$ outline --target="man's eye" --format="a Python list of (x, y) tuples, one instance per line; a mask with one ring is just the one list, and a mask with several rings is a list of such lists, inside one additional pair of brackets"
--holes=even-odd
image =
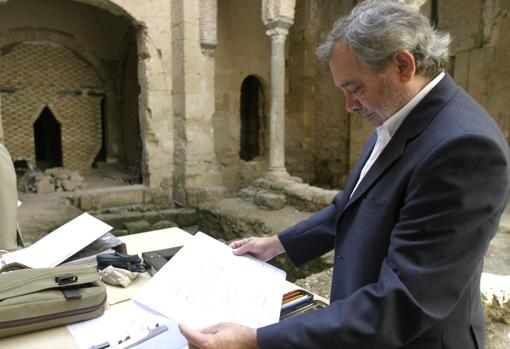
[(355, 88), (350, 92), (353, 94), (357, 94), (361, 92), (361, 87), (359, 86)]

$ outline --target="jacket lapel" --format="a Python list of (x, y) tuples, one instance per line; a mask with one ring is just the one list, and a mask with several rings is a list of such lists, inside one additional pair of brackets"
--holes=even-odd
[[(411, 112), (404, 121), (381, 154), (369, 170), (350, 199), (347, 202), (344, 209), (348, 207), (367, 191), (372, 185), (385, 171), (389, 167), (402, 156), (409, 141), (421, 134), (426, 127), (434, 118), (444, 105), (454, 94), (458, 88), (449, 75), (446, 75), (416, 107)], [(359, 161), (357, 165), (360, 171), (366, 161)], [(354, 186), (359, 176), (359, 171), (354, 182)]]
[(374, 132), (369, 139), (363, 150), (361, 155), (354, 168), (345, 186), (339, 202), (337, 201), (338, 207), (343, 207), (348, 201), (360, 175), (362, 169), (364, 165), (368, 159), (376, 142), (377, 138), (377, 134)]

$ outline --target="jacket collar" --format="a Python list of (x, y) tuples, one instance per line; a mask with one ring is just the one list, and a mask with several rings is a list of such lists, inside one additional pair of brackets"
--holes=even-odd
[(342, 199), (345, 203), (345, 209), (349, 206), (367, 191), (371, 186), (385, 171), (393, 163), (402, 156), (409, 141), (421, 134), (427, 126), (436, 116), (442, 108), (453, 96), (458, 88), (452, 78), (447, 74), (409, 114), (386, 147), (372, 166), (358, 186), (350, 199), (349, 197), (359, 177), (362, 167), (368, 158), (376, 140), (376, 136), (374, 132), (367, 144), (346, 185)]

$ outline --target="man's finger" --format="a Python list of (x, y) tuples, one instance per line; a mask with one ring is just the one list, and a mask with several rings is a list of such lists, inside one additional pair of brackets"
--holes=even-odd
[(243, 245), (247, 243), (249, 239), (239, 239), (241, 240), (236, 240), (231, 242), (229, 245), (232, 249), (236, 249)]
[(195, 346), (200, 348), (205, 340), (206, 335), (199, 331), (193, 329), (188, 326), (183, 324), (178, 324), (179, 329), (183, 335), (192, 346)]

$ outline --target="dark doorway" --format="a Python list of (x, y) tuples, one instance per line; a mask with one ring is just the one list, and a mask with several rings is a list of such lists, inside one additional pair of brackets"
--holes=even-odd
[(33, 126), (34, 130), (35, 149), (36, 157), (36, 166), (42, 170), (49, 168), (62, 166), (61, 124), (58, 122), (49, 108), (45, 107), (36, 121)]
[[(106, 129), (105, 108), (105, 100), (106, 98), (104, 94), (99, 94), (103, 97), (101, 100), (101, 128), (102, 136), (101, 147), (96, 156), (91, 167), (96, 168), (98, 167), (98, 162), (105, 162), (106, 160)], [(98, 95), (93, 95), (96, 96)]]
[(241, 132), (240, 139), (241, 145), (239, 154), (241, 159), (247, 161), (253, 160), (256, 156), (260, 155), (260, 144), (259, 140), (260, 122), (259, 98), (261, 91), (261, 85), (258, 79), (253, 76), (249, 76), (242, 82), (241, 93), (241, 106), (240, 110), (241, 118)]

